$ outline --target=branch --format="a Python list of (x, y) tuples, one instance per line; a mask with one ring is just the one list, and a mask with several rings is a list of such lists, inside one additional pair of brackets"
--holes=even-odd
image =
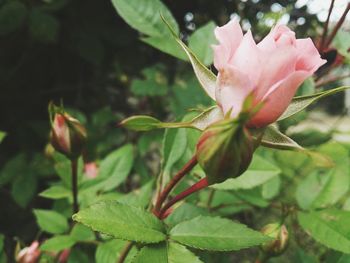
[(174, 187), (187, 173), (193, 169), (193, 168), (197, 163), (197, 157), (193, 156), (191, 160), (185, 164), (185, 165), (171, 180), (160, 194), (157, 199), (156, 204), (154, 210), (154, 212), (157, 216), (157, 214), (161, 209), (161, 207), (163, 203), (166, 199)]
[(336, 35), (336, 34), (341, 26), (342, 26), (343, 22), (344, 22), (348, 12), (349, 12), (350, 8), (350, 4), (349, 2), (343, 14), (342, 15), (342, 16), (337, 23), (331, 34), (326, 43), (325, 46), (328, 47), (333, 40)]
[(322, 52), (324, 48), (325, 41), (327, 36), (329, 23), (330, 17), (331, 14), (333, 9), (335, 0), (332, 0), (331, 3), (328, 13), (327, 19), (324, 25), (323, 32), (319, 48), (320, 52)]

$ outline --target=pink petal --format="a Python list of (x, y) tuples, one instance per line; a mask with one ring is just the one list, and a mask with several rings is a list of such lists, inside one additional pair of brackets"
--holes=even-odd
[(220, 44), (213, 46), (214, 50), (214, 66), (219, 70), (225, 66), (225, 65), (230, 59), (234, 54), (240, 43), (243, 37), (242, 30), (237, 20), (232, 20), (225, 25), (221, 27), (217, 27), (214, 32), (216, 37)]
[(257, 46), (258, 46), (260, 50), (269, 52), (274, 51), (277, 47), (287, 45), (295, 45), (296, 41), (295, 37), (295, 33), (288, 28), (287, 26), (281, 25), (276, 25), (278, 26), (272, 28), (270, 32), (264, 39), (259, 42)]
[(260, 100), (263, 98), (273, 85), (280, 81), (284, 79), (289, 75), (295, 72), (295, 68), (297, 57), (297, 51), (294, 46), (288, 45), (290, 46), (286, 46), (278, 48), (272, 53), (268, 52), (269, 53), (264, 54), (264, 62), (261, 66), (262, 70), (259, 81), (257, 85), (257, 99)]
[(225, 114), (231, 110), (231, 117), (233, 118), (237, 116), (241, 110), (243, 102), (247, 96), (254, 88), (254, 86), (247, 75), (233, 66), (227, 66), (224, 70), (220, 71), (218, 75), (217, 81), (216, 100), (218, 104), (222, 109)]
[(320, 66), (326, 63), (326, 60), (321, 59), (320, 55), (314, 44), (310, 38), (306, 38), (308, 39), (298, 39), (296, 42), (296, 46), (299, 54), (296, 66), (296, 70), (303, 70), (311, 72), (309, 73), (314, 73)]
[(263, 98), (264, 104), (263, 108), (252, 118), (248, 124), (248, 126), (253, 127), (263, 127), (276, 121), (279, 117), (287, 108), (301, 83), (312, 74), (306, 71), (296, 71), (270, 89), (269, 93)]
[(237, 68), (244, 73), (249, 76), (250, 80), (251, 81), (256, 84), (259, 78), (261, 70), (261, 52), (257, 47), (252, 35), (250, 29), (244, 36), (238, 48), (235, 53), (233, 59), (228, 64), (232, 65)]

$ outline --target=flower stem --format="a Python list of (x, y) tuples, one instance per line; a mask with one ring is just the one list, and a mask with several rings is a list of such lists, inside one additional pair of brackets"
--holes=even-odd
[(78, 203), (78, 166), (78, 159), (72, 159), (71, 162), (72, 180), (72, 186), (73, 204), (73, 212), (74, 214), (78, 212), (79, 208)]
[(347, 15), (350, 9), (350, 4), (349, 2), (344, 12), (331, 33), (330, 37), (328, 38), (326, 44), (325, 42), (325, 47), (328, 47), (331, 43), (336, 35), (336, 34), (344, 22)]
[(161, 209), (161, 207), (164, 202), (174, 187), (188, 172), (192, 170), (197, 163), (197, 159), (194, 155), (185, 165), (170, 181), (159, 195), (156, 202), (154, 210), (154, 213), (157, 215)]
[(325, 46), (324, 46), (328, 31), (328, 29), (330, 17), (331, 14), (333, 9), (335, 0), (332, 0), (329, 8), (327, 19), (324, 25), (322, 37), (320, 43), (319, 51), (322, 52)]
[(118, 260), (118, 263), (123, 263), (125, 260), (127, 256), (134, 244), (133, 242), (127, 242), (127, 243), (123, 249)]
[(208, 182), (206, 178), (204, 178), (202, 179), (193, 185), (182, 192), (167, 203), (166, 203), (160, 211), (159, 214), (159, 218), (162, 219), (166, 218), (170, 213), (171, 211), (169, 210), (174, 204), (192, 194), (208, 186)]

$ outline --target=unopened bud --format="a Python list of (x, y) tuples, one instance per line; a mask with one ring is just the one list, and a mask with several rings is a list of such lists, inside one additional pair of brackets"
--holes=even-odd
[(239, 119), (234, 120), (224, 120), (216, 123), (207, 128), (201, 136), (197, 145), (197, 151), (196, 153), (198, 162), (205, 172), (209, 184), (213, 184), (222, 182), (229, 178), (235, 178), (242, 174), (248, 167), (251, 161), (254, 150), (254, 144), (253, 140), (245, 126), (241, 124)]
[(280, 255), (286, 250), (288, 243), (289, 236), (288, 231), (285, 225), (277, 223), (271, 223), (273, 224), (269, 224), (262, 228), (261, 232), (266, 235), (274, 239), (261, 245), (261, 248), (267, 255), (272, 256), (276, 256)]
[[(68, 114), (59, 108), (54, 108), (56, 112), (51, 111), (52, 127), (50, 136), (52, 146), (59, 152), (65, 155), (70, 159), (79, 157), (81, 155), (87, 136), (86, 131), (83, 125), (79, 121)], [(59, 111), (56, 110), (59, 109)]]
[(23, 263), (35, 263), (37, 262), (40, 255), (39, 244), (39, 242), (38, 241), (34, 241), (29, 247), (26, 247), (19, 251), (19, 252), (16, 257), (16, 262)]

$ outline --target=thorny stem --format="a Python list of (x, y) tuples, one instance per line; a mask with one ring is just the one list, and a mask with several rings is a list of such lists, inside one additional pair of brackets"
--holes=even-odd
[(162, 192), (158, 196), (154, 210), (154, 214), (158, 214), (161, 209), (161, 207), (171, 191), (174, 187), (188, 172), (192, 170), (195, 165), (197, 164), (197, 160), (196, 156), (193, 156), (190, 161), (186, 163), (184, 167), (176, 174), (166, 186)]
[(125, 260), (127, 256), (134, 244), (133, 242), (127, 242), (127, 243), (123, 249), (118, 260), (118, 263), (123, 263)]
[(174, 204), (192, 194), (208, 186), (208, 182), (206, 178), (204, 178), (199, 181), (172, 199), (167, 203), (166, 203), (160, 211), (159, 214), (159, 218), (162, 219), (166, 218), (169, 215), (171, 211), (169, 210)]
[(324, 25), (323, 32), (319, 48), (320, 51), (322, 52), (324, 48), (324, 46), (328, 31), (328, 28), (330, 17), (331, 14), (333, 9), (335, 0), (332, 0), (331, 3), (328, 13), (327, 19)]
[(349, 2), (346, 8), (346, 9), (341, 17), (337, 23), (330, 36), (325, 44), (326, 47), (328, 47), (333, 40), (340, 27), (342, 26), (343, 22), (344, 22), (348, 12), (349, 12), (350, 8), (350, 4)]
[(73, 204), (73, 212), (74, 214), (78, 212), (79, 208), (78, 203), (78, 166), (78, 160), (76, 159), (72, 159), (71, 162), (72, 181), (72, 186)]

